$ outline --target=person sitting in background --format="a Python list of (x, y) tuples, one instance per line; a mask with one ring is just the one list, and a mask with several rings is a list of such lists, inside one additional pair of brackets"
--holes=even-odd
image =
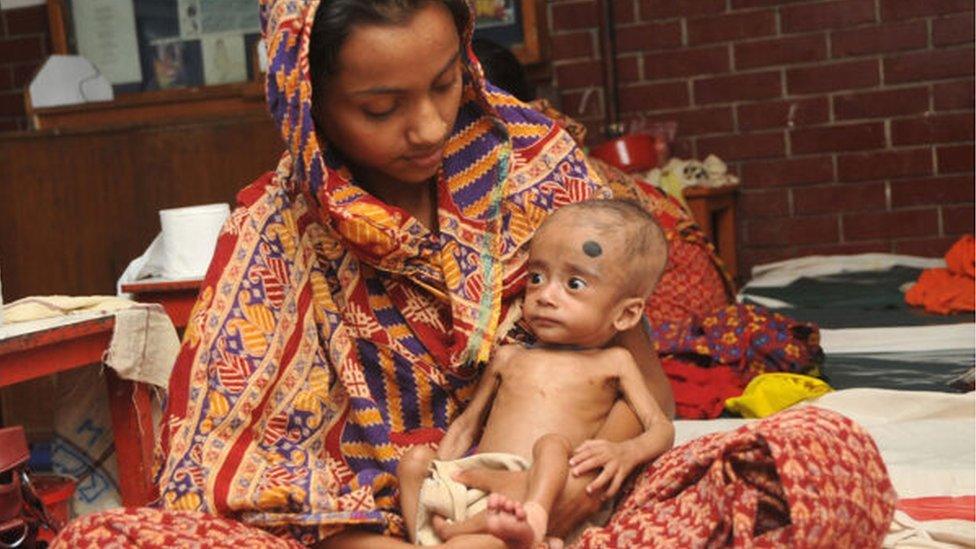
[(511, 51), (498, 43), (484, 38), (475, 38), (472, 42), (472, 48), (484, 71), (486, 79), (491, 83), (526, 103), (536, 100), (535, 91), (528, 79), (523, 66)]

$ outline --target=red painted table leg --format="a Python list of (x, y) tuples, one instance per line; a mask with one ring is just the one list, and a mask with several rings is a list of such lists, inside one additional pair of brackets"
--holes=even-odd
[(133, 382), (119, 378), (113, 370), (106, 368), (106, 381), (109, 394), (109, 403), (112, 420), (122, 500), (123, 506), (142, 506), (150, 501), (152, 491), (150, 479), (154, 439), (149, 388), (144, 384)]

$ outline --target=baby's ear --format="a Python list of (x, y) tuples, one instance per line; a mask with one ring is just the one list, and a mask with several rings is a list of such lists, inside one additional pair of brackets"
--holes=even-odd
[(618, 333), (628, 330), (636, 325), (640, 322), (644, 312), (644, 299), (640, 297), (624, 298), (618, 307), (616, 317), (613, 324)]

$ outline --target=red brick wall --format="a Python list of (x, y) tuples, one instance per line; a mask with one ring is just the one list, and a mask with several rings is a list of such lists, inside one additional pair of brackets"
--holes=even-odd
[[(746, 268), (758, 262), (806, 254), (876, 251), (941, 255), (958, 234), (973, 231), (974, 42), (972, 0), (848, 0), (832, 1), (718, 0), (616, 0), (620, 105), (625, 118), (674, 119), (680, 123), (675, 153), (681, 157), (719, 155), (744, 179), (740, 208), (740, 257)], [(559, 88), (564, 109), (587, 123), (596, 137), (602, 122), (602, 70), (596, 25), (600, 8), (596, 0), (548, 0), (548, 17), (554, 86)], [(0, 12), (0, 131), (26, 128), (21, 90), (49, 50), (45, 9), (41, 6)], [(594, 90), (580, 115), (580, 103), (587, 89)]]
[(28, 128), (24, 110), (23, 89), (29, 82), (36, 70), (49, 53), (47, 12), (44, 5), (26, 8), (0, 11), (0, 131), (20, 130)]
[[(880, 251), (941, 256), (959, 234), (973, 231), (974, 203), (974, 3), (970, 0), (852, 0), (830, 1), (721, 0), (615, 0), (621, 118), (673, 119), (679, 122), (676, 154), (682, 157), (720, 155), (741, 177), (739, 252), (746, 269), (759, 262), (810, 254)], [(554, 81), (567, 113), (580, 117), (597, 137), (603, 120), (597, 19), (600, 5), (596, 0), (553, 0), (548, 6)], [(586, 89), (593, 89), (589, 102), (580, 107)]]

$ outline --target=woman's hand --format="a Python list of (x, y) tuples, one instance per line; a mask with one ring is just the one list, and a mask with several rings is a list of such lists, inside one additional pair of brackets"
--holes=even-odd
[(604, 499), (609, 499), (615, 496), (627, 477), (639, 463), (639, 456), (633, 445), (632, 441), (615, 442), (599, 439), (584, 442), (576, 448), (569, 462), (573, 476), (579, 476), (598, 469), (602, 469), (596, 478), (586, 486), (586, 492), (591, 495), (598, 495)]

